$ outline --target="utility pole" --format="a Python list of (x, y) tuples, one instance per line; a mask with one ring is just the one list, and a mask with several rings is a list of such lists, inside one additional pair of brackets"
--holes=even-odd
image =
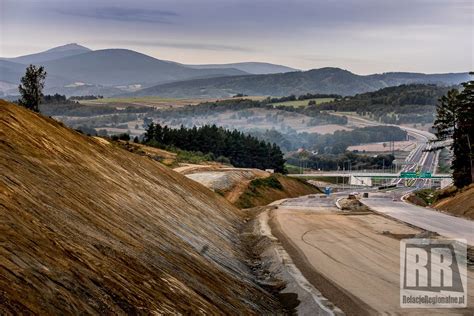
[[(349, 182), (351, 178), (352, 176), (352, 162), (353, 161), (349, 160), (349, 171), (350, 173)], [(350, 181), (349, 183), (350, 188), (351, 187), (351, 183)]]
[(471, 174), (471, 183), (474, 183), (474, 174), (472, 158), (472, 149), (470, 141), (469, 134), (466, 134), (467, 139), (469, 148), (469, 154)]

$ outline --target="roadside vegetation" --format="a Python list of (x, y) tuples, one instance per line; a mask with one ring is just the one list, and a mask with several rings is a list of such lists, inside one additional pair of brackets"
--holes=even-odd
[(314, 154), (306, 152), (302, 152), (298, 153), (294, 153), (286, 158), (288, 164), (294, 166), (293, 170), (298, 166), (303, 165), (307, 168), (315, 170), (327, 171), (338, 170), (374, 170), (372, 169), (380, 170), (385, 169), (387, 170), (393, 167), (394, 156), (390, 154), (373, 156), (363, 155), (357, 154), (350, 152), (335, 155), (331, 154)]
[(474, 219), (474, 186), (473, 182), (474, 174), (473, 163), (474, 149), (474, 145), (472, 141), (474, 138), (474, 81), (470, 81), (462, 84), (463, 89), (460, 91), (456, 89), (449, 90), (446, 94), (440, 98), (436, 111), (436, 119), (433, 126), (437, 138), (434, 143), (439, 145), (433, 146), (433, 150), (441, 150), (439, 166), (439, 171), (446, 173), (449, 159), (449, 152), (453, 154), (451, 168), (453, 176), (454, 186), (449, 187), (441, 190), (425, 189), (416, 191), (408, 197), (409, 202), (422, 206), (430, 206), (456, 215)]
[(437, 172), (440, 173), (449, 173), (451, 170), (451, 162), (452, 156), (448, 148), (442, 148), (440, 151), (438, 164), (437, 168)]
[(304, 195), (322, 193), (317, 187), (312, 185), (301, 179), (293, 178), (276, 174), (274, 174), (269, 177), (256, 179), (252, 180), (236, 202), (233, 204), (240, 208), (250, 208), (258, 206), (266, 205), (272, 202), (280, 199), (300, 196)]
[(474, 183), (461, 189), (459, 189), (454, 186), (448, 187), (444, 189), (424, 189), (416, 191), (409, 196), (408, 197), (408, 201), (414, 204), (424, 207), (428, 206), (438, 210), (450, 213), (456, 216), (464, 217), (470, 219), (474, 219)]
[(456, 192), (455, 188), (452, 187), (446, 190), (423, 189), (416, 191), (408, 197), (408, 201), (417, 205), (425, 207), (426, 206), (430, 206), (435, 203), (440, 199), (452, 196), (454, 196)]
[(168, 147), (166, 150), (141, 144), (139, 143), (129, 141), (129, 136), (127, 140), (122, 137), (114, 135), (110, 139), (114, 144), (126, 150), (143, 156), (147, 156), (171, 168), (176, 167), (183, 163), (196, 164), (209, 164), (219, 162), (217, 163), (224, 164), (229, 163), (228, 159), (217, 159), (211, 153), (206, 154), (199, 152), (194, 152)]
[[(434, 208), (450, 213), (456, 216), (461, 216), (469, 219), (474, 220), (474, 184), (464, 187), (461, 189), (456, 189), (452, 187), (441, 191), (441, 193), (438, 193), (436, 202), (433, 205)], [(447, 194), (443, 194), (446, 190)]]
[[(470, 81), (462, 84), (463, 89), (460, 93), (457, 89), (450, 90), (446, 95), (441, 98), (436, 110), (436, 120), (434, 124), (435, 133), (437, 137), (437, 141), (444, 141), (453, 139), (449, 147), (453, 153), (452, 167), (454, 183), (456, 187), (461, 188), (469, 185), (473, 183), (474, 173), (473, 165), (474, 151), (474, 81)], [(447, 146), (440, 146), (434, 149), (440, 149)]]

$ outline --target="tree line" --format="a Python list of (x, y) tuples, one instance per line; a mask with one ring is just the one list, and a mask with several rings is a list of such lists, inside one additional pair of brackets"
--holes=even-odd
[(450, 89), (446, 87), (442, 87), (431, 84), (410, 84), (384, 88), (376, 91), (356, 95), (351, 97), (347, 97), (318, 105), (318, 110), (347, 111), (369, 116), (373, 119), (386, 123), (394, 124), (409, 123), (425, 123), (432, 124), (435, 118), (435, 111), (437, 100)]
[(287, 112), (303, 114), (304, 115), (319, 119), (323, 123), (347, 125), (347, 118), (343, 116), (337, 116), (325, 112), (321, 112), (319, 107), (313, 106), (302, 107), (284, 106), (275, 106), (270, 103), (271, 98), (260, 101), (245, 99), (230, 99), (228, 100), (220, 100), (213, 102), (205, 102), (195, 105), (189, 105), (178, 108), (157, 110), (156, 115), (163, 119), (185, 118), (191, 116), (200, 116), (213, 115), (218, 112), (233, 111), (238, 111), (256, 108), (261, 108), (270, 110), (274, 109)]
[(349, 169), (354, 170), (364, 170), (390, 168), (393, 166), (394, 156), (390, 154), (373, 156), (363, 155), (359, 155), (351, 152), (347, 152), (339, 154), (322, 154), (314, 155), (305, 151), (301, 153), (296, 153), (287, 158), (287, 163), (294, 166), (300, 166), (302, 163), (307, 168), (326, 171)]
[(215, 125), (207, 125), (200, 127), (186, 128), (182, 126), (178, 129), (173, 129), (159, 124), (151, 123), (148, 126), (144, 135), (143, 142), (148, 145), (162, 148), (173, 147), (188, 151), (210, 153), (216, 157), (226, 157), (234, 167), (266, 169), (273, 169), (277, 172), (282, 173), (286, 172), (284, 165), (285, 161), (283, 157), (283, 153), (277, 145), (262, 141), (254, 137), (235, 130), (231, 131)]
[[(462, 84), (462, 91), (455, 89), (448, 91), (446, 95), (442, 96), (439, 101), (436, 111), (436, 119), (433, 125), (438, 142), (452, 139), (452, 143), (449, 146), (453, 153), (452, 167), (454, 184), (459, 188), (466, 186), (473, 183), (474, 177), (473, 159), (474, 153), (474, 82), (472, 80)], [(435, 149), (440, 149), (440, 146)], [(469, 74), (474, 75), (474, 73)]]
[(349, 146), (357, 145), (367, 143), (390, 141), (402, 141), (407, 139), (407, 133), (399, 128), (394, 126), (368, 126), (370, 127), (357, 128), (350, 131), (336, 131), (332, 134), (303, 133), (285, 134), (275, 130), (268, 130), (264, 132), (260, 131), (252, 131), (251, 135), (268, 142), (275, 143), (285, 151), (292, 151), (302, 147), (323, 154), (341, 154), (345, 152)]
[(314, 94), (310, 93), (306, 93), (298, 96), (294, 95), (285, 96), (277, 98), (268, 98), (264, 100), (264, 103), (275, 103), (292, 101), (303, 100), (315, 99), (322, 98), (329, 98), (340, 99), (343, 97), (337, 94), (320, 94), (318, 93)]

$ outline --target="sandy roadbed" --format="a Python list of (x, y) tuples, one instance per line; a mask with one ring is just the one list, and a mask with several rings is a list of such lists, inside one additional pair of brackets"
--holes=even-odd
[(472, 269), (468, 274), (468, 309), (401, 309), (399, 302), (400, 289), (399, 284), (399, 239), (416, 235), (422, 231), (373, 213), (355, 215), (338, 211), (332, 204), (332, 199), (308, 198), (300, 198), (287, 201), (272, 213), (270, 221), (272, 232), (280, 241), (302, 273), (321, 293), (349, 315), (365, 315), (388, 314), (418, 315), (437, 314), (462, 315), (474, 315), (474, 278)]

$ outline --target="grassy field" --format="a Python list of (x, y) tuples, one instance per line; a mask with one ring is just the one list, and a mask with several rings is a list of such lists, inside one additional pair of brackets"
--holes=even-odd
[(202, 102), (211, 101), (215, 101), (215, 99), (184, 99), (164, 98), (157, 96), (150, 96), (148, 97), (136, 97), (114, 98), (106, 98), (94, 100), (86, 100), (80, 101), (81, 104), (93, 106), (99, 105), (122, 106), (140, 106), (164, 108), (181, 107), (187, 105), (195, 105)]
[[(84, 100), (78, 101), (82, 104), (92, 106), (120, 106), (125, 107), (129, 106), (140, 107), (149, 107), (168, 108), (181, 107), (187, 105), (195, 105), (204, 102), (213, 102), (218, 99), (194, 98), (186, 98), (182, 99), (176, 98), (165, 98), (157, 96), (146, 96), (144, 97), (115, 97), (92, 100)], [(272, 103), (276, 106), (289, 106), (298, 107), (307, 106), (310, 101), (314, 101), (318, 104), (332, 101), (334, 98), (317, 98), (313, 99), (291, 101)], [(242, 98), (258, 101), (265, 99), (265, 96), (246, 96)], [(226, 99), (225, 97), (220, 100)]]
[(334, 101), (334, 98), (314, 98), (316, 99), (299, 100), (293, 101), (289, 101), (273, 103), (274, 106), (287, 106), (300, 107), (307, 106), (310, 101), (315, 101), (317, 105), (318, 104)]
[(154, 102), (152, 103), (159, 102), (170, 102), (175, 101), (178, 99), (167, 98), (163, 98), (154, 96), (151, 96), (147, 97), (123, 97), (125, 98), (115, 97), (107, 98), (92, 100), (84, 100), (80, 101), (80, 103), (87, 104), (97, 104), (118, 103), (137, 103)]
[(347, 178), (341, 177), (335, 177), (321, 176), (317, 176), (309, 175), (307, 176), (303, 176), (299, 177), (299, 179), (319, 181), (334, 184), (341, 184), (348, 181)]

